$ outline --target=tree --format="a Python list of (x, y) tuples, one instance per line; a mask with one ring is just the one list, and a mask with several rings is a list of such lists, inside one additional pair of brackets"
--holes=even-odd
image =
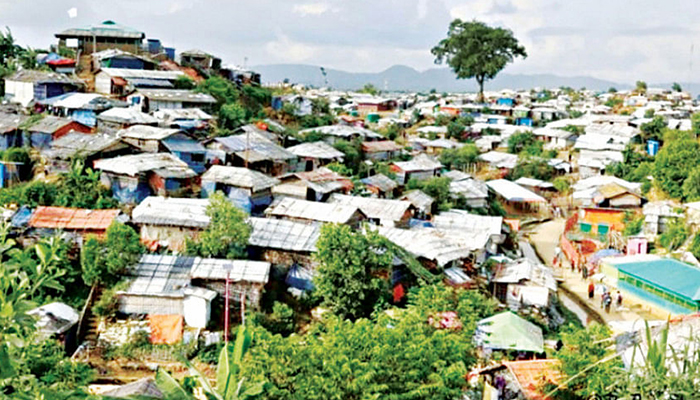
[(459, 140), (463, 139), (465, 128), (465, 126), (460, 123), (456, 121), (451, 121), (447, 126), (447, 134), (448, 138), (453, 138)]
[(692, 171), (691, 167), (700, 164), (700, 144), (687, 133), (679, 132), (672, 132), (664, 138), (666, 139), (663, 147), (659, 151), (655, 158), (653, 171), (653, 175), (660, 188), (674, 198), (683, 198), (683, 192), (682, 185)]
[(231, 201), (225, 197), (222, 192), (217, 192), (209, 197), (209, 204), (205, 212), (210, 219), (208, 227), (201, 232), (196, 242), (187, 242), (187, 253), (196, 254), (203, 257), (216, 258), (238, 259), (246, 256), (246, 250), (251, 231), (251, 227), (246, 221), (247, 216), (245, 212), (235, 207)]
[(508, 179), (515, 180), (519, 179), (521, 177), (527, 177), (547, 181), (551, 180), (555, 174), (555, 169), (546, 162), (548, 161), (538, 158), (521, 158), (518, 162), (515, 168), (510, 171), (509, 170)]
[(228, 80), (218, 76), (213, 76), (199, 83), (196, 90), (200, 92), (209, 94), (214, 97), (217, 101), (216, 105), (214, 107), (214, 111), (218, 112), (218, 111), (223, 105), (236, 102), (239, 98), (239, 92), (233, 83)]
[(641, 81), (641, 80), (636, 82), (636, 91), (642, 94), (646, 93), (647, 88), (647, 84), (645, 81)]
[(688, 176), (684, 181), (682, 187), (682, 192), (684, 201), (696, 201), (700, 200), (700, 167), (694, 167), (691, 171)]
[(452, 208), (450, 188), (450, 178), (444, 177), (435, 177), (425, 180), (410, 179), (406, 186), (407, 190), (419, 189), (433, 198), (441, 211), (445, 211)]
[(693, 135), (697, 138), (700, 136), (700, 113), (694, 113), (691, 117), (691, 124), (692, 126), (691, 131)]
[(222, 106), (219, 112), (219, 127), (225, 129), (232, 130), (237, 128), (246, 123), (246, 110), (241, 104), (237, 102), (233, 102)]
[(608, 89), (608, 93), (615, 94), (613, 93), (617, 93), (617, 89), (615, 87), (611, 87)]
[(374, 96), (379, 94), (381, 92), (374, 85), (370, 83), (366, 83), (359, 91), (358, 89), (358, 93), (364, 93), (369, 94)]
[(385, 239), (372, 231), (364, 233), (354, 231), (347, 225), (328, 225), (321, 227), (321, 235), (317, 243), (316, 259), (320, 262), (314, 281), (318, 292), (324, 303), (335, 314), (344, 319), (355, 319), (367, 317), (373, 312), (376, 303), (388, 293), (388, 283), (384, 277), (391, 271), (393, 255), (384, 244)]
[(436, 57), (435, 61), (438, 65), (445, 61), (457, 75), (458, 79), (466, 79), (475, 78), (479, 86), (479, 100), (483, 101), (484, 83), (488, 80), (492, 79), (509, 63), (513, 62), (516, 57), (526, 58), (527, 54), (525, 49), (508, 29), (491, 27), (482, 22), (476, 21), (467, 22), (456, 18), (449, 26), (447, 37), (439, 42), (430, 52)]
[(685, 225), (685, 219), (679, 218), (670, 223), (665, 232), (662, 233), (659, 237), (659, 244), (669, 251), (673, 251), (677, 249), (686, 242), (691, 232), (689, 228)]
[(674, 82), (672, 86), (672, 90), (676, 92), (682, 92), (683, 90), (680, 84), (676, 82)]
[(472, 143), (468, 143), (459, 148), (449, 149), (444, 149), (440, 156), (440, 162), (444, 164), (448, 168), (452, 168), (462, 170), (466, 169), (470, 165), (478, 161), (479, 151), (477, 147)]
[(137, 232), (132, 228), (114, 220), (107, 230), (103, 241), (92, 235), (87, 237), (81, 251), (81, 267), (85, 284), (91, 286), (95, 284), (112, 284), (118, 281), (128, 269), (136, 264), (144, 250)]
[(528, 131), (529, 132), (517, 132), (510, 136), (508, 140), (508, 152), (512, 154), (517, 154), (524, 150), (525, 148), (535, 144), (537, 140), (533, 133)]
[(352, 141), (342, 140), (336, 141), (333, 146), (336, 150), (341, 151), (344, 155), (343, 159), (346, 166), (352, 170), (354, 174), (357, 174), (360, 168), (360, 165), (362, 161), (361, 139)]
[(196, 83), (190, 77), (185, 75), (181, 75), (175, 80), (174, 84), (173, 84), (175, 89), (181, 89), (190, 90), (195, 88), (196, 87)]
[(650, 122), (645, 123), (640, 126), (641, 133), (644, 140), (652, 140), (663, 141), (664, 133), (667, 127), (667, 124), (663, 117), (659, 116), (655, 116)]

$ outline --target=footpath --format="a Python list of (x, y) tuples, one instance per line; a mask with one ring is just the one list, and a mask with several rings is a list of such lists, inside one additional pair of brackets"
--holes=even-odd
[(610, 313), (606, 312), (601, 306), (601, 291), (597, 289), (593, 299), (588, 299), (588, 291), (589, 279), (584, 279), (578, 271), (571, 271), (571, 266), (563, 255), (560, 268), (552, 265), (555, 249), (559, 244), (559, 240), (564, 230), (565, 219), (555, 219), (533, 227), (529, 236), (530, 241), (547, 266), (553, 269), (561, 288), (570, 294), (578, 304), (588, 312), (598, 314), (591, 317), (595, 320), (602, 320), (615, 331), (617, 327), (628, 326), (636, 323), (643, 325), (643, 320), (652, 320), (665, 319), (648, 311), (641, 305), (628, 298), (623, 294), (623, 303), (621, 307), (616, 307), (616, 289), (609, 287), (613, 297), (613, 304), (610, 308)]

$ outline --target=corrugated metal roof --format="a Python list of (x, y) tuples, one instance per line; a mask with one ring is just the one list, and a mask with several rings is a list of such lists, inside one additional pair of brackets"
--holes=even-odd
[(237, 187), (248, 188), (255, 192), (267, 189), (279, 184), (279, 180), (268, 176), (260, 172), (240, 167), (214, 165), (206, 172), (202, 176), (202, 181), (205, 182), (207, 181), (221, 183)]
[(502, 217), (476, 215), (463, 210), (449, 210), (433, 216), (433, 226), (440, 230), (454, 230), (466, 234), (481, 234), (486, 235), (485, 239), (479, 240), (484, 243), (490, 235), (499, 235), (502, 233), (503, 219)]
[(105, 21), (99, 24), (81, 28), (71, 28), (56, 34), (55, 36), (59, 38), (82, 37), (103, 37), (122, 38), (141, 39), (145, 38), (145, 34), (135, 29), (116, 23), (113, 21)]
[(376, 187), (384, 192), (388, 192), (392, 191), (398, 187), (397, 182), (382, 174), (378, 174), (362, 179), (361, 182), (366, 185)]
[(521, 202), (546, 203), (546, 200), (542, 197), (527, 189), (513, 182), (503, 179), (487, 181), (486, 185), (492, 190), (508, 201)]
[(417, 208), (425, 212), (429, 212), (431, 209), (434, 202), (433, 198), (420, 190), (416, 189), (404, 193), (404, 194), (401, 198), (402, 200), (406, 200), (410, 202)]
[(225, 280), (228, 274), (231, 282), (243, 282), (260, 283), (264, 284), (268, 282), (271, 265), (269, 262), (242, 260), (212, 259), (211, 258), (196, 258), (190, 275), (194, 279), (219, 280)]
[(97, 117), (98, 120), (113, 122), (122, 124), (146, 124), (153, 125), (158, 123), (158, 120), (150, 115), (133, 108), (127, 108), (115, 107), (100, 113)]
[(3, 134), (17, 130), (18, 130), (20, 125), (28, 119), (28, 117), (23, 115), (17, 114), (4, 113), (0, 113), (0, 134)]
[(94, 164), (95, 169), (113, 173), (134, 176), (145, 172), (152, 171), (164, 177), (181, 178), (193, 177), (197, 175), (194, 171), (190, 169), (186, 163), (169, 153), (157, 153), (153, 154), (147, 153), (142, 154), (130, 155), (107, 159), (96, 160)]
[(50, 158), (68, 158), (79, 154), (85, 156), (91, 155), (120, 143), (120, 139), (114, 135), (99, 133), (90, 134), (75, 132), (71, 132), (51, 142), (51, 148), (43, 153)]
[(121, 210), (94, 210), (74, 208), (43, 206), (39, 206), (34, 212), (29, 222), (29, 226), (35, 228), (59, 229), (74, 230), (106, 230), (119, 214)]
[(328, 223), (335, 223), (344, 224), (349, 222), (358, 211), (358, 207), (349, 205), (339, 204), (322, 203), (303, 200), (288, 197), (284, 197), (273, 204), (265, 210), (265, 214), (269, 216), (284, 217), (295, 218)]
[(341, 152), (325, 142), (321, 141), (313, 142), (303, 143), (286, 149), (299, 157), (307, 158), (326, 159), (342, 159), (345, 154)]
[(621, 263), (616, 265), (619, 271), (676, 294), (688, 299), (695, 301), (700, 301), (700, 269), (671, 258), (663, 258), (655, 260), (637, 262)]
[(162, 140), (181, 131), (179, 129), (163, 128), (146, 125), (133, 125), (118, 132), (118, 136), (124, 138), (131, 138), (145, 140)]
[(377, 219), (397, 222), (402, 220), (406, 212), (410, 210), (412, 204), (408, 201), (361, 197), (337, 194), (330, 195), (329, 202), (349, 205), (357, 207), (370, 219)]
[(34, 132), (52, 134), (58, 130), (72, 123), (76, 122), (67, 118), (63, 118), (49, 115), (44, 117), (34, 124), (28, 127), (27, 131)]
[(184, 76), (184, 72), (180, 71), (143, 70), (119, 68), (101, 68), (100, 72), (103, 72), (113, 77), (120, 77), (128, 80), (133, 79), (170, 80), (176, 80), (179, 76)]
[(464, 259), (470, 256), (472, 252), (483, 247), (476, 243), (471, 243), (467, 240), (463, 240), (452, 235), (441, 232), (433, 228), (425, 228), (403, 229), (391, 227), (380, 227), (377, 228), (378, 233), (415, 256), (435, 261), (438, 265), (443, 266), (454, 260)]
[(155, 255), (147, 254), (142, 256), (138, 264), (131, 270), (135, 278), (126, 292), (129, 295), (143, 295), (177, 297), (184, 297), (184, 289), (190, 285), (190, 275), (195, 258), (189, 257), (176, 257), (164, 255)]
[(156, 118), (167, 121), (190, 120), (201, 120), (206, 121), (212, 119), (212, 116), (206, 113), (198, 108), (188, 108), (186, 109), (162, 109), (155, 112), (153, 114)]
[(478, 179), (468, 179), (450, 182), (450, 193), (464, 197), (466, 199), (484, 199), (488, 197), (488, 190), (486, 184)]
[(210, 224), (210, 219), (206, 212), (207, 207), (209, 204), (209, 199), (168, 198), (156, 196), (150, 196), (143, 200), (132, 212), (132, 221), (137, 224), (177, 226), (197, 228), (205, 228)]
[(214, 140), (225, 146), (227, 151), (234, 153), (239, 157), (250, 162), (255, 162), (267, 160), (287, 160), (297, 158), (294, 154), (266, 138), (263, 135), (253, 132), (242, 134), (215, 138)]
[(407, 172), (422, 171), (428, 171), (440, 169), (444, 166), (438, 161), (425, 154), (420, 154), (409, 161), (399, 162), (392, 163), (403, 171)]
[(316, 252), (316, 243), (320, 236), (320, 230), (321, 224), (310, 223), (310, 224), (278, 219), (256, 218), (250, 218), (249, 222), (253, 228), (249, 240), (249, 245), (277, 250), (303, 252)]
[(72, 76), (49, 71), (31, 70), (21, 70), (5, 78), (6, 81), (34, 82), (69, 83), (82, 86), (83, 82), (77, 78)]
[(168, 150), (172, 152), (189, 153), (199, 153), (203, 154), (206, 153), (206, 149), (202, 144), (191, 138), (184, 135), (178, 135), (178, 137), (171, 137), (166, 139), (161, 142)]
[(495, 270), (491, 281), (498, 283), (507, 283), (518, 284), (525, 280), (532, 284), (546, 288), (553, 291), (557, 290), (557, 284), (551, 269), (540, 263), (536, 263), (528, 259), (525, 258), (499, 265)]
[(441, 176), (446, 177), (452, 180), (453, 181), (459, 181), (471, 178), (471, 175), (461, 171), (455, 170), (451, 170), (442, 173)]
[(211, 104), (216, 103), (216, 99), (211, 95), (204, 93), (200, 93), (193, 90), (171, 89), (139, 89), (138, 92), (152, 101), (167, 102), (179, 102), (194, 103)]
[(361, 137), (376, 139), (382, 138), (381, 135), (368, 129), (353, 126), (341, 125), (329, 125), (320, 127), (305, 129), (298, 132), (303, 135), (312, 132), (317, 132), (329, 136), (333, 136), (345, 138), (357, 135)]
[(383, 141), (364, 142), (361, 144), (362, 150), (366, 153), (389, 152), (397, 151), (402, 150), (402, 147), (393, 141), (389, 140), (381, 140)]

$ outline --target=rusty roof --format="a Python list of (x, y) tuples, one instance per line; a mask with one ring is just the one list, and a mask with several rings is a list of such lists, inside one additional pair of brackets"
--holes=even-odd
[(39, 206), (34, 212), (29, 222), (29, 226), (35, 228), (63, 229), (72, 230), (106, 230), (119, 214), (121, 210), (115, 209), (99, 210), (46, 206)]
[(386, 152), (398, 151), (402, 149), (402, 147), (393, 141), (389, 140), (382, 140), (384, 141), (364, 142), (361, 145), (363, 151), (367, 153)]
[(513, 376), (520, 387), (527, 400), (543, 400), (548, 399), (543, 391), (548, 383), (557, 384), (561, 379), (562, 375), (558, 368), (560, 361), (553, 359), (546, 359), (542, 360), (512, 361), (503, 363)]

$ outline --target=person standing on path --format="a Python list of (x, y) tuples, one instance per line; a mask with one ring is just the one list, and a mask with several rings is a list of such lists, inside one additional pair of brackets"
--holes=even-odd
[(595, 291), (595, 285), (592, 280), (591, 282), (590, 280), (588, 287), (588, 296), (591, 301), (594, 297)]

